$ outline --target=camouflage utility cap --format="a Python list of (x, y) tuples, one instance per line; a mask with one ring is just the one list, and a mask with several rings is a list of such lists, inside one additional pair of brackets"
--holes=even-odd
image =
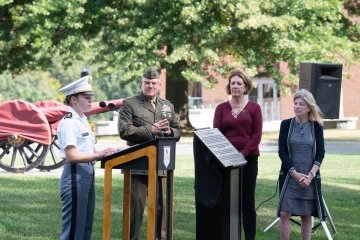
[(147, 70), (146, 71), (143, 76), (144, 78), (152, 80), (150, 79), (159, 79), (160, 77), (159, 73), (155, 70), (155, 69), (151, 68)]

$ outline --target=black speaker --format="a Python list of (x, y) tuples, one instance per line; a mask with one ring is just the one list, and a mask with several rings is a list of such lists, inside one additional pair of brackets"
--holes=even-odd
[(299, 88), (303, 88), (309, 90), (313, 95), (315, 99), (317, 104), (323, 112), (325, 119), (339, 119), (340, 99), (341, 91), (342, 69), (342, 64), (332, 64), (310, 63), (300, 63), (300, 77)]

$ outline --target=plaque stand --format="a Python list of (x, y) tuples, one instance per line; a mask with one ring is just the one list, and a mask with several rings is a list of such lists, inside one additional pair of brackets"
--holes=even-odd
[(242, 167), (246, 164), (246, 160), (235, 148), (221, 133), (218, 129), (206, 129), (195, 131), (194, 141), (195, 179), (196, 224), (196, 240), (214, 239), (231, 240), (241, 240), (242, 213), (241, 208), (242, 204), (241, 200), (242, 192)]

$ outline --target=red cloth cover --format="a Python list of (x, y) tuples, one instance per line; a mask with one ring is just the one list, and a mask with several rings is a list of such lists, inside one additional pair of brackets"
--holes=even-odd
[[(51, 143), (51, 136), (55, 135), (58, 123), (68, 110), (68, 106), (54, 100), (39, 101), (34, 104), (21, 100), (11, 100), (0, 104), (0, 140), (4, 139), (8, 136), (14, 134), (21, 136), (32, 141), (47, 145)], [(93, 102), (90, 112), (84, 114), (87, 116), (109, 111), (108, 107), (103, 108), (99, 106), (99, 102)], [(115, 99), (117, 100), (105, 101), (106, 104), (111, 103), (115, 104), (116, 109), (117, 108), (121, 107), (122, 99)]]
[(47, 145), (51, 144), (51, 131), (49, 125), (45, 116), (41, 109), (31, 103), (27, 102), (23, 100), (11, 100), (5, 102), (0, 105), (0, 140), (5, 138), (10, 135), (17, 135), (23, 137), (32, 141)]

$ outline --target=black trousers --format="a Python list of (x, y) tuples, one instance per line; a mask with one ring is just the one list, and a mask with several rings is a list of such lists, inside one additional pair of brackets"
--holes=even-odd
[(250, 157), (246, 158), (247, 162), (243, 169), (242, 200), (243, 227), (245, 238), (247, 240), (254, 240), (256, 233), (256, 220), (255, 199), (255, 195), (256, 183), (258, 172), (258, 157), (256, 156), (254, 157)]

